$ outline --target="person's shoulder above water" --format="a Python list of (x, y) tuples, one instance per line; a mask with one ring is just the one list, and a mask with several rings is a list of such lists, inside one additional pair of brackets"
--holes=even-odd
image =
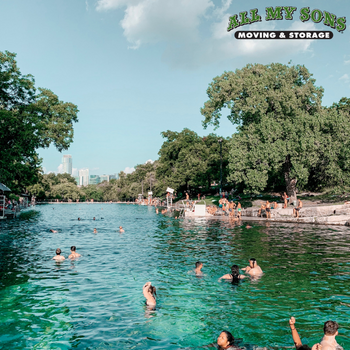
[(56, 257), (55, 255), (52, 259), (57, 261), (61, 261), (65, 260), (65, 257), (63, 256), (61, 256), (61, 250), (62, 249), (58, 248), (56, 250)]
[(81, 255), (80, 254), (76, 252), (76, 248), (77, 247), (73, 246), (71, 248), (71, 253), (68, 258), (71, 259), (73, 259), (81, 257)]

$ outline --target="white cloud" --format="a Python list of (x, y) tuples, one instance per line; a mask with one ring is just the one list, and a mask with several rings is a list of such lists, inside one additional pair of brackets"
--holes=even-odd
[(149, 164), (147, 163), (153, 164), (154, 162), (154, 161), (150, 159), (148, 160), (143, 164)]
[(135, 168), (133, 167), (127, 167), (124, 169), (124, 173), (129, 174), (135, 171)]
[(350, 82), (350, 78), (348, 74), (344, 74), (343, 76), (339, 78), (340, 81), (344, 81), (346, 83)]
[(60, 164), (57, 169), (57, 173), (63, 173), (63, 164)]
[[(267, 63), (289, 57), (299, 52), (310, 52), (310, 46), (313, 40), (238, 40), (234, 38), (234, 31), (226, 32), (230, 16), (235, 11), (229, 10), (233, 0), (222, 0), (220, 6), (215, 6), (211, 0), (98, 0), (96, 9), (100, 11), (124, 8), (124, 17), (120, 23), (124, 31), (124, 35), (130, 44), (129, 48), (137, 49), (144, 45), (160, 43), (165, 44), (162, 60), (175, 68), (193, 69), (206, 64), (221, 61), (228, 61), (234, 58), (243, 57), (245, 62), (250, 59), (254, 62)], [(283, 26), (277, 21), (268, 22), (264, 21), (240, 28), (237, 30), (274, 30), (278, 26)], [(316, 30), (314, 23), (303, 23), (296, 19), (288, 28), (284, 27), (280, 30)], [(284, 26), (289, 22), (283, 21)]]
[(345, 60), (344, 63), (345, 65), (350, 64), (350, 60)]

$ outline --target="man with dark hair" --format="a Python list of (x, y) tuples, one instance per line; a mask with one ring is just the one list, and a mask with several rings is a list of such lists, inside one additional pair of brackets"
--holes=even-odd
[(74, 259), (80, 257), (81, 255), (76, 252), (76, 248), (77, 247), (73, 246), (71, 248), (71, 253), (68, 258), (70, 259)]
[(203, 275), (202, 271), (201, 270), (203, 266), (203, 263), (199, 261), (198, 260), (195, 264), (195, 271), (196, 275)]
[(263, 274), (262, 268), (261, 270), (260, 265), (259, 267), (255, 258), (251, 258), (250, 257), (249, 262), (250, 265), (244, 268), (241, 269), (250, 275), (253, 276), (258, 276)]
[(58, 248), (56, 250), (56, 256), (51, 259), (58, 261), (62, 261), (65, 260), (65, 257), (60, 255), (61, 254), (61, 250), (62, 249)]
[(326, 321), (324, 325), (324, 336), (322, 339), (320, 344), (322, 345), (322, 350), (343, 350), (343, 348), (339, 345), (335, 339), (335, 338), (338, 334), (338, 330), (339, 326), (337, 322), (333, 321)]

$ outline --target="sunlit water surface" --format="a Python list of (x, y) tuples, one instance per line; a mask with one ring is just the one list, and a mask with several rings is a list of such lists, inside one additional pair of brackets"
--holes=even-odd
[[(350, 230), (345, 227), (332, 227), (253, 223), (252, 230), (223, 220), (179, 220), (155, 214), (153, 208), (119, 204), (61, 204), (40, 206), (23, 214), (20, 219), (0, 222), (0, 349), (194, 349), (211, 348), (221, 330), (230, 330), (246, 350), (264, 346), (270, 349), (294, 348), (288, 325), (288, 318), (293, 314), (297, 320), (297, 326), (303, 342), (311, 345), (321, 339), (323, 323), (329, 319), (336, 320), (340, 325), (338, 341), (345, 349), (350, 349), (350, 254)], [(245, 280), (238, 285), (218, 281), (219, 277), (228, 272), (232, 263), (244, 267), (250, 257), (255, 257), (266, 274), (258, 281)], [(148, 280), (157, 287), (158, 301), (156, 311), (147, 310), (141, 288)], [(67, 260), (59, 264), (51, 260), (57, 247), (61, 248), (66, 259), (73, 244), (83, 257), (75, 261)], [(204, 263), (204, 277), (198, 278), (191, 272), (197, 259)], [(121, 224), (126, 230), (122, 235), (116, 230)], [(50, 233), (50, 228), (57, 229), (59, 233)]]

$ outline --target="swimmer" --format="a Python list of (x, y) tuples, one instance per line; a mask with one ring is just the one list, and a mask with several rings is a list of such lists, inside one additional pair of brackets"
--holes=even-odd
[(95, 227), (93, 233), (98, 233), (96, 228)]
[(79, 222), (81, 220), (79, 216), (78, 219)]
[(241, 269), (250, 275), (253, 276), (255, 276), (263, 274), (263, 273), (262, 269), (258, 265), (255, 258), (250, 258), (249, 261), (250, 266), (248, 266), (244, 268)]
[(123, 228), (121, 227), (123, 226), (119, 226), (119, 231), (120, 233), (124, 233), (125, 232)]
[(295, 324), (295, 318), (293, 317), (291, 317), (289, 321), (289, 323), (292, 333), (293, 340), (296, 348), (298, 350), (324, 350), (323, 346), (319, 344), (315, 344), (311, 349), (308, 345), (303, 345), (301, 341), (300, 337), (296, 329)]
[(51, 229), (49, 230), (53, 233), (57, 233), (58, 231)]
[(234, 338), (232, 334), (230, 332), (226, 331), (222, 331), (220, 335), (217, 340), (217, 344), (219, 347), (219, 349), (232, 350), (237, 350), (237, 347), (234, 346)]
[(62, 249), (58, 248), (56, 250), (56, 256), (51, 259), (58, 261), (62, 261), (65, 260), (65, 257), (60, 255), (61, 254), (61, 250)]
[(94, 216), (93, 219), (94, 220), (96, 220)]
[(76, 248), (77, 247), (73, 246), (71, 248), (71, 254), (69, 255), (69, 259), (73, 259), (81, 257), (81, 255), (77, 253), (76, 252)]
[(156, 208), (156, 214), (160, 213), (159, 212), (158, 208)]
[(155, 287), (151, 285), (151, 282), (147, 282), (143, 287), (143, 295), (145, 296), (146, 300), (146, 305), (149, 306), (155, 306), (156, 304), (156, 297), (157, 297), (156, 293), (156, 289)]
[(343, 348), (339, 345), (335, 339), (335, 338), (338, 334), (338, 330), (339, 326), (337, 322), (331, 321), (327, 321), (324, 325), (324, 336), (321, 341), (320, 344), (322, 346), (322, 350), (343, 350)]
[(233, 265), (231, 268), (231, 274), (226, 274), (220, 278), (219, 279), (219, 280), (224, 279), (235, 281), (241, 280), (242, 279), (246, 277), (246, 276), (240, 274), (239, 269), (240, 268), (236, 265)]
[(198, 260), (195, 264), (195, 271), (196, 275), (203, 275), (202, 271), (201, 270), (203, 267), (203, 263), (199, 261)]
[(247, 230), (248, 229), (252, 228), (252, 226), (248, 225), (246, 225)]

